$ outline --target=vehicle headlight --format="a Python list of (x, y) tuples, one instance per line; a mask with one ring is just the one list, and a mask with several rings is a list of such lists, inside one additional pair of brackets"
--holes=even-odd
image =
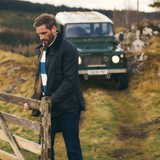
[(125, 56), (122, 54), (119, 56), (122, 58)]
[(116, 55), (112, 57), (112, 62), (115, 63), (119, 63), (120, 59), (119, 56)]
[(81, 65), (82, 63), (82, 59), (79, 55), (78, 60), (78, 64)]

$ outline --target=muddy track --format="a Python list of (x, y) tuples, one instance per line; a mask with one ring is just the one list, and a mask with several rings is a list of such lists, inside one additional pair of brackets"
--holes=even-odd
[[(89, 85), (94, 85), (98, 87), (104, 91), (110, 98), (112, 102), (116, 108), (119, 118), (119, 124), (118, 129), (114, 135), (116, 137), (117, 141), (120, 141), (122, 145), (121, 146), (121, 147), (111, 152), (107, 152), (107, 154), (114, 158), (119, 159), (140, 159), (137, 157), (144, 155), (145, 155), (144, 147), (143, 142), (148, 140), (147, 139), (149, 138), (152, 131), (149, 130), (149, 127), (156, 124), (160, 124), (160, 119), (158, 118), (150, 122), (144, 123), (143, 125), (140, 121), (139, 123), (135, 122), (135, 117), (136, 111), (134, 111), (134, 105), (136, 105), (136, 100), (129, 96), (129, 91), (119, 91), (115, 89), (115, 83), (111, 80), (108, 84), (104, 81), (98, 82), (100, 81), (93, 81), (89, 83), (91, 84)], [(160, 131), (160, 128), (154, 131), (155, 132)], [(144, 114), (144, 119), (147, 119)], [(140, 110), (144, 110), (142, 109), (140, 105)], [(145, 158), (145, 159), (151, 159), (149, 158)]]
[[(119, 124), (119, 129), (115, 134), (117, 140), (123, 142), (123, 144), (120, 149), (114, 150), (111, 154), (110, 152), (111, 156), (120, 159), (139, 159), (138, 156), (146, 154), (144, 150), (145, 146), (144, 147), (143, 142), (150, 138), (150, 135), (154, 133), (152, 132), (157, 132), (160, 128), (153, 131), (152, 131), (148, 128), (156, 124), (160, 124), (160, 119), (158, 118), (150, 122), (145, 123), (143, 124), (140, 122), (135, 122), (135, 117), (136, 111), (134, 111), (134, 107), (136, 104), (136, 100), (131, 97), (129, 99), (129, 93), (126, 92), (128, 91), (119, 91), (115, 89), (107, 89), (106, 92), (111, 98), (117, 105), (117, 109), (119, 117), (120, 125)], [(143, 118), (144, 119), (148, 120), (144, 113)], [(144, 110), (143, 109), (140, 105), (140, 110)], [(149, 158), (144, 158), (147, 159), (151, 159)]]
[[(117, 140), (123, 142), (121, 148), (118, 149), (113, 151), (114, 152), (110, 153), (112, 157), (114, 157), (118, 159), (131, 159), (135, 158), (139, 155), (141, 155), (145, 154), (143, 151), (143, 144), (141, 143), (141, 139), (145, 139), (148, 138), (149, 134), (149, 130), (145, 127), (135, 126), (132, 110), (129, 109), (128, 106), (132, 106), (133, 102), (131, 101), (127, 101), (127, 103), (123, 94), (120, 94), (120, 91), (112, 90), (109, 91), (107, 91), (107, 94), (109, 94), (111, 98), (117, 105), (117, 109), (120, 123), (118, 131), (115, 134)], [(118, 91), (118, 95), (117, 97), (117, 93)], [(125, 104), (128, 103), (127, 105)], [(118, 100), (117, 98), (118, 96)]]

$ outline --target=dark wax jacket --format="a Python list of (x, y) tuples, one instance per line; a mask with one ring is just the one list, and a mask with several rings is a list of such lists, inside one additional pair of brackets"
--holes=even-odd
[[(52, 116), (58, 116), (62, 114), (64, 112), (76, 112), (81, 110), (85, 110), (85, 105), (84, 101), (79, 80), (78, 71), (78, 53), (76, 48), (72, 43), (65, 39), (64, 39), (60, 33), (59, 32), (54, 42), (51, 46), (51, 47), (47, 48), (46, 56), (46, 60), (45, 67), (47, 75), (47, 84), (46, 89), (45, 96), (49, 96), (51, 97), (52, 107)], [(40, 64), (38, 63), (35, 80), (35, 83), (38, 77), (40, 72)], [(39, 49), (38, 54), (39, 58), (41, 53), (40, 48), (44, 46), (41, 45), (37, 48)], [(32, 96), (33, 99), (35, 93), (36, 95), (36, 91)]]

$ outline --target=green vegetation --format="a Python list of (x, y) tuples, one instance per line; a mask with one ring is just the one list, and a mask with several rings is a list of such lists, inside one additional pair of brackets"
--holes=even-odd
[(33, 24), (34, 20), (38, 15), (37, 13), (30, 13), (13, 11), (5, 10), (7, 11), (1, 10), (0, 11), (0, 48), (4, 50), (9, 51), (15, 52), (27, 56), (25, 57), (34, 56), (37, 54), (36, 47), (41, 43), (39, 39), (39, 37), (36, 33), (35, 28), (33, 28)]
[(148, 5), (151, 7), (156, 8), (160, 8), (160, 2), (159, 1), (157, 2), (153, 2), (155, 3)]
[(40, 43), (40, 41), (38, 35), (36, 36), (33, 32), (33, 35), (25, 34), (25, 32), (19, 33), (15, 33), (8, 31), (10, 32), (4, 32), (0, 33), (1, 44), (11, 45), (15, 47), (15, 46), (17, 47), (20, 43), (22, 46), (26, 45), (28, 46), (29, 44), (38, 43), (36, 44)]
[(4, 27), (6, 27), (10, 29), (22, 30), (31, 31), (35, 31), (35, 28), (34, 30), (33, 25), (34, 19), (40, 14), (36, 13), (20, 12), (16, 11), (4, 10), (0, 10), (0, 25)]
[[(82, 88), (87, 110), (81, 114), (80, 127), (80, 137), (82, 150), (84, 159), (89, 160), (107, 160), (105, 159), (113, 160), (120, 159), (135, 160), (139, 160), (143, 159), (148, 160), (157, 160), (160, 156), (159, 152), (160, 148), (160, 102), (159, 98), (160, 88), (160, 79), (157, 79), (157, 74), (160, 73), (160, 39), (152, 39), (147, 47), (140, 51), (149, 53), (147, 59), (145, 62), (146, 70), (137, 73), (129, 78), (129, 86), (126, 90), (118, 91), (114, 88), (114, 81), (107, 81), (91, 80), (87, 82), (81, 81)], [(33, 93), (34, 77), (36, 67), (35, 62), (36, 57), (31, 58), (27, 58), (13, 53), (0, 51), (0, 67), (1, 65), (0, 75), (1, 91), (11, 84), (15, 84), (17, 89), (10, 93), (26, 97), (30, 97)], [(0, 110), (12, 114), (33, 120), (39, 121), (39, 118), (30, 117), (31, 111), (24, 111), (22, 106), (13, 105), (5, 102), (0, 102)], [(28, 129), (14, 125), (9, 123), (8, 125), (13, 134), (20, 136), (38, 143), (38, 133)], [(67, 160), (67, 155), (62, 133), (56, 134), (54, 150), (55, 148), (55, 160)], [(14, 154), (13, 151), (8, 143), (0, 140), (0, 148), (10, 153)], [(38, 155), (33, 154), (25, 150), (22, 150), (28, 160), (34, 159), (38, 159)], [(16, 82), (16, 79), (22, 77), (27, 77), (29, 80)], [(9, 77), (9, 72), (16, 67), (22, 68), (14, 71)]]

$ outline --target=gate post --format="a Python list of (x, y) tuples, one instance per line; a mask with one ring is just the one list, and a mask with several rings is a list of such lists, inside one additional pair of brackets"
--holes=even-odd
[(41, 133), (41, 147), (42, 145), (41, 152), (41, 160), (51, 160), (51, 110), (52, 106), (51, 105), (51, 101), (50, 97), (43, 97), (41, 100), (41, 107), (40, 105), (41, 110), (42, 122), (41, 131), (40, 135)]

